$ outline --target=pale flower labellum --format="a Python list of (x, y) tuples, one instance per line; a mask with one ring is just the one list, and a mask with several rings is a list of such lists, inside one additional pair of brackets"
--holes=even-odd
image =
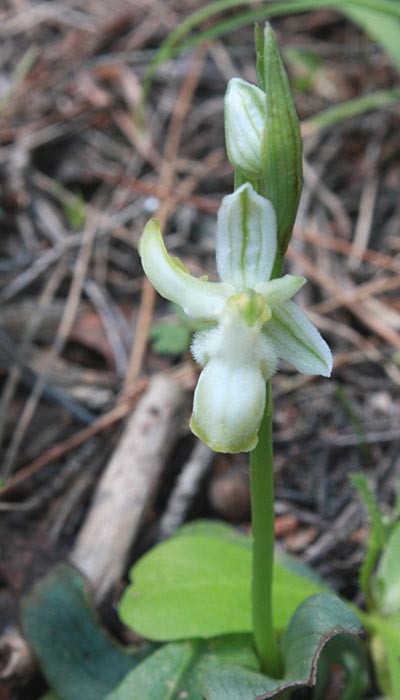
[(187, 314), (195, 318), (216, 322), (215, 328), (195, 334), (192, 346), (192, 355), (203, 368), (195, 392), (191, 427), (194, 433), (216, 451), (234, 453), (252, 450), (257, 445), (259, 428), (265, 408), (266, 382), (275, 373), (279, 357), (286, 360), (301, 372), (329, 376), (332, 365), (332, 356), (326, 343), (301, 309), (290, 300), (305, 282), (305, 278), (289, 275), (269, 281), (276, 252), (276, 217), (271, 203), (256, 193), (248, 182), (223, 200), (217, 217), (217, 267), (221, 283), (212, 283), (203, 278), (194, 278), (180, 262), (168, 255), (163, 242), (158, 221), (152, 219), (146, 226), (139, 245), (144, 272), (158, 292), (167, 299), (181, 305)]

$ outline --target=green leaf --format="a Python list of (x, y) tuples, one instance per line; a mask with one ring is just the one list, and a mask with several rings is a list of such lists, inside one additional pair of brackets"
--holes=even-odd
[(367, 543), (367, 551), (360, 569), (360, 586), (369, 604), (372, 605), (371, 590), (371, 577), (377, 561), (386, 539), (386, 528), (367, 480), (363, 473), (352, 474), (350, 478), (360, 494), (367, 509), (371, 523), (371, 529)]
[[(313, 700), (324, 700), (328, 697), (331, 687), (340, 685), (341, 689), (336, 691), (338, 700), (364, 700), (370, 685), (369, 660), (364, 642), (347, 634), (334, 636), (324, 647), (318, 662), (317, 680), (312, 696)], [(338, 675), (338, 666), (342, 671)]]
[(289, 48), (283, 51), (284, 59), (292, 69), (293, 74), (292, 83), (294, 88), (301, 92), (306, 92), (312, 88), (315, 80), (320, 71), (322, 62), (321, 57), (311, 50)]
[[(221, 541), (233, 542), (250, 550), (252, 549), (252, 539), (251, 535), (245, 533), (223, 521), (204, 519), (190, 522), (182, 526), (174, 535), (173, 537), (199, 535), (208, 536), (220, 539)], [(304, 562), (289, 554), (283, 551), (281, 552), (276, 552), (276, 560), (279, 566), (286, 570), (312, 582), (318, 586), (320, 590), (326, 590), (327, 586), (321, 576), (313, 569)]]
[(157, 353), (162, 354), (180, 355), (188, 348), (190, 341), (191, 333), (187, 326), (181, 322), (175, 323), (158, 323), (153, 325), (150, 329), (149, 336), (153, 350)]
[[(292, 232), (302, 188), (302, 143), (299, 120), (293, 100), (287, 75), (270, 25), (267, 22), (264, 32), (264, 83), (267, 94), (267, 106), (265, 128), (265, 140), (262, 151), (265, 191), (265, 195), (271, 200), (277, 216), (278, 232), (278, 256), (282, 263)], [(280, 270), (276, 270), (276, 276), (280, 274)]]
[(377, 607), (383, 616), (400, 615), (400, 520), (394, 527), (385, 546), (375, 575), (374, 575), (372, 587), (374, 600)]
[(223, 521), (204, 519), (200, 519), (188, 523), (179, 528), (174, 535), (174, 537), (197, 536), (205, 536), (215, 538), (222, 541), (231, 542), (241, 545), (251, 550), (252, 546), (252, 540), (251, 536), (242, 532)]
[[(159, 641), (199, 637), (207, 638), (232, 633), (251, 632), (251, 550), (240, 541), (225, 541), (214, 536), (190, 534), (179, 536), (157, 546), (136, 563), (130, 573), (133, 584), (126, 589), (119, 606), (119, 614), (124, 623), (145, 637)], [(293, 612), (302, 601), (310, 595), (321, 590), (321, 586), (287, 569), (277, 562), (274, 568), (273, 602), (275, 624), (278, 630), (285, 629)]]
[(170, 322), (166, 321), (152, 325), (149, 332), (149, 336), (153, 350), (157, 353), (164, 354), (178, 355), (187, 350), (190, 344), (191, 337), (194, 332), (205, 330), (212, 327), (214, 324), (207, 322), (201, 321), (188, 317), (179, 304), (171, 303), (170, 306), (173, 313), (178, 317), (177, 321)]
[[(349, 6), (377, 12), (390, 18), (400, 18), (400, 7), (397, 0), (336, 0), (284, 0), (266, 3), (256, 9), (244, 10), (227, 17), (216, 18), (226, 11), (241, 7), (246, 8), (250, 5), (251, 0), (217, 0), (203, 6), (183, 20), (168, 36), (157, 51), (144, 79), (144, 95), (147, 96), (154, 76), (159, 66), (184, 51), (195, 47), (204, 42), (229, 34), (240, 28), (266, 19), (329, 7), (343, 13)], [(203, 22), (207, 22), (207, 28), (202, 31), (201, 26)]]
[(400, 30), (400, 21), (386, 14), (378, 9), (375, 10), (371, 8), (354, 5), (350, 3), (345, 3), (343, 7), (342, 11), (354, 22), (364, 29), (367, 34), (378, 42), (392, 59), (395, 65), (400, 69), (400, 44), (399, 40)]
[(372, 455), (364, 428), (363, 423), (354, 406), (352, 400), (348, 395), (343, 385), (338, 383), (335, 388), (337, 398), (353, 429), (358, 441), (358, 445), (364, 461), (372, 466), (373, 463)]
[(274, 679), (236, 665), (227, 665), (211, 671), (203, 680), (203, 691), (207, 700), (262, 700), (276, 695), (286, 689), (306, 685), (310, 686), (315, 685), (317, 672), (318, 659), (325, 644), (336, 635), (344, 634), (359, 635), (362, 629), (358, 619), (348, 606), (335, 596), (325, 593), (319, 593), (305, 600), (296, 611), (292, 618), (282, 643), (285, 672), (283, 679)]
[(392, 88), (392, 89), (377, 91), (345, 102), (327, 109), (302, 122), (302, 128), (304, 135), (312, 134), (333, 126), (353, 117), (381, 108), (390, 106), (400, 101), (400, 88)]
[(101, 700), (148, 652), (148, 648), (139, 652), (124, 649), (111, 640), (100, 626), (90, 605), (84, 578), (74, 569), (65, 564), (60, 564), (53, 568), (47, 576), (37, 582), (31, 593), (22, 600), (21, 611), (21, 619), (24, 633), (39, 663), (44, 676), (55, 693), (65, 700)]
[(392, 618), (384, 618), (377, 615), (370, 615), (363, 612), (360, 616), (368, 630), (372, 634), (371, 649), (372, 655), (374, 662), (374, 667), (378, 683), (382, 691), (388, 695), (392, 700), (400, 698), (400, 615)]
[(85, 226), (86, 216), (86, 202), (81, 192), (75, 195), (73, 193), (68, 200), (64, 204), (64, 212), (68, 222), (73, 229), (80, 230)]
[(230, 636), (206, 641), (196, 640), (167, 644), (153, 654), (131, 672), (111, 694), (105, 700), (182, 700), (202, 700), (203, 696), (200, 687), (202, 677), (207, 675), (221, 664), (230, 663), (240, 664), (249, 668), (258, 669), (258, 662), (252, 647), (251, 638), (247, 636)]

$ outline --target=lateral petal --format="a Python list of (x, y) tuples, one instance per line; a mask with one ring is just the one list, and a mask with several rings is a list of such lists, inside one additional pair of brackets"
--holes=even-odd
[(222, 282), (230, 283), (238, 290), (255, 287), (259, 283), (268, 281), (271, 274), (277, 248), (276, 227), (276, 217), (274, 209), (270, 201), (256, 193), (251, 184), (245, 183), (232, 194), (224, 197), (218, 212), (216, 251), (217, 269)]
[(290, 362), (297, 370), (305, 374), (312, 374), (326, 376), (330, 376), (332, 368), (332, 354), (327, 344), (303, 311), (293, 301), (287, 301), (273, 307), (271, 319), (264, 325), (264, 331), (269, 341), (273, 343), (278, 357)]
[(145, 274), (160, 295), (172, 302), (179, 304), (189, 316), (206, 320), (217, 320), (224, 309), (227, 299), (235, 292), (229, 284), (211, 283), (203, 279), (192, 276), (178, 258), (173, 258), (168, 254), (161, 235), (159, 221), (152, 218), (146, 225), (140, 240), (139, 252)]
[(270, 307), (288, 300), (292, 298), (301, 287), (306, 283), (306, 279), (304, 277), (287, 274), (282, 277), (257, 285), (255, 291), (263, 295), (266, 302)]

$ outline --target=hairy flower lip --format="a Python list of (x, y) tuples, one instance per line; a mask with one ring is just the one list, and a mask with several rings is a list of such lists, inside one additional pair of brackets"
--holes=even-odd
[(274, 374), (279, 358), (289, 361), (299, 372), (329, 376), (332, 368), (332, 356), (327, 345), (306, 315), (291, 299), (305, 282), (305, 278), (289, 275), (270, 280), (276, 249), (276, 217), (270, 202), (256, 193), (248, 182), (222, 200), (217, 220), (217, 267), (221, 282), (212, 283), (203, 278), (194, 278), (182, 264), (169, 256), (163, 243), (158, 222), (153, 219), (146, 226), (140, 242), (140, 253), (144, 270), (150, 281), (162, 296), (182, 306), (186, 313), (196, 318), (217, 321), (216, 328), (195, 334), (192, 346), (192, 355), (203, 367), (195, 393), (191, 425), (193, 432), (216, 451), (235, 453), (254, 449), (265, 405), (265, 382)]

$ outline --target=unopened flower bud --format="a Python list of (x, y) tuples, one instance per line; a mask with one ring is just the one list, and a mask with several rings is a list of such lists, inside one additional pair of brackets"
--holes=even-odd
[(262, 143), (264, 132), (266, 116), (266, 94), (257, 87), (241, 79), (235, 78), (229, 82), (225, 97), (225, 132), (228, 157), (234, 168), (251, 178), (261, 176), (263, 167), (262, 150)]

